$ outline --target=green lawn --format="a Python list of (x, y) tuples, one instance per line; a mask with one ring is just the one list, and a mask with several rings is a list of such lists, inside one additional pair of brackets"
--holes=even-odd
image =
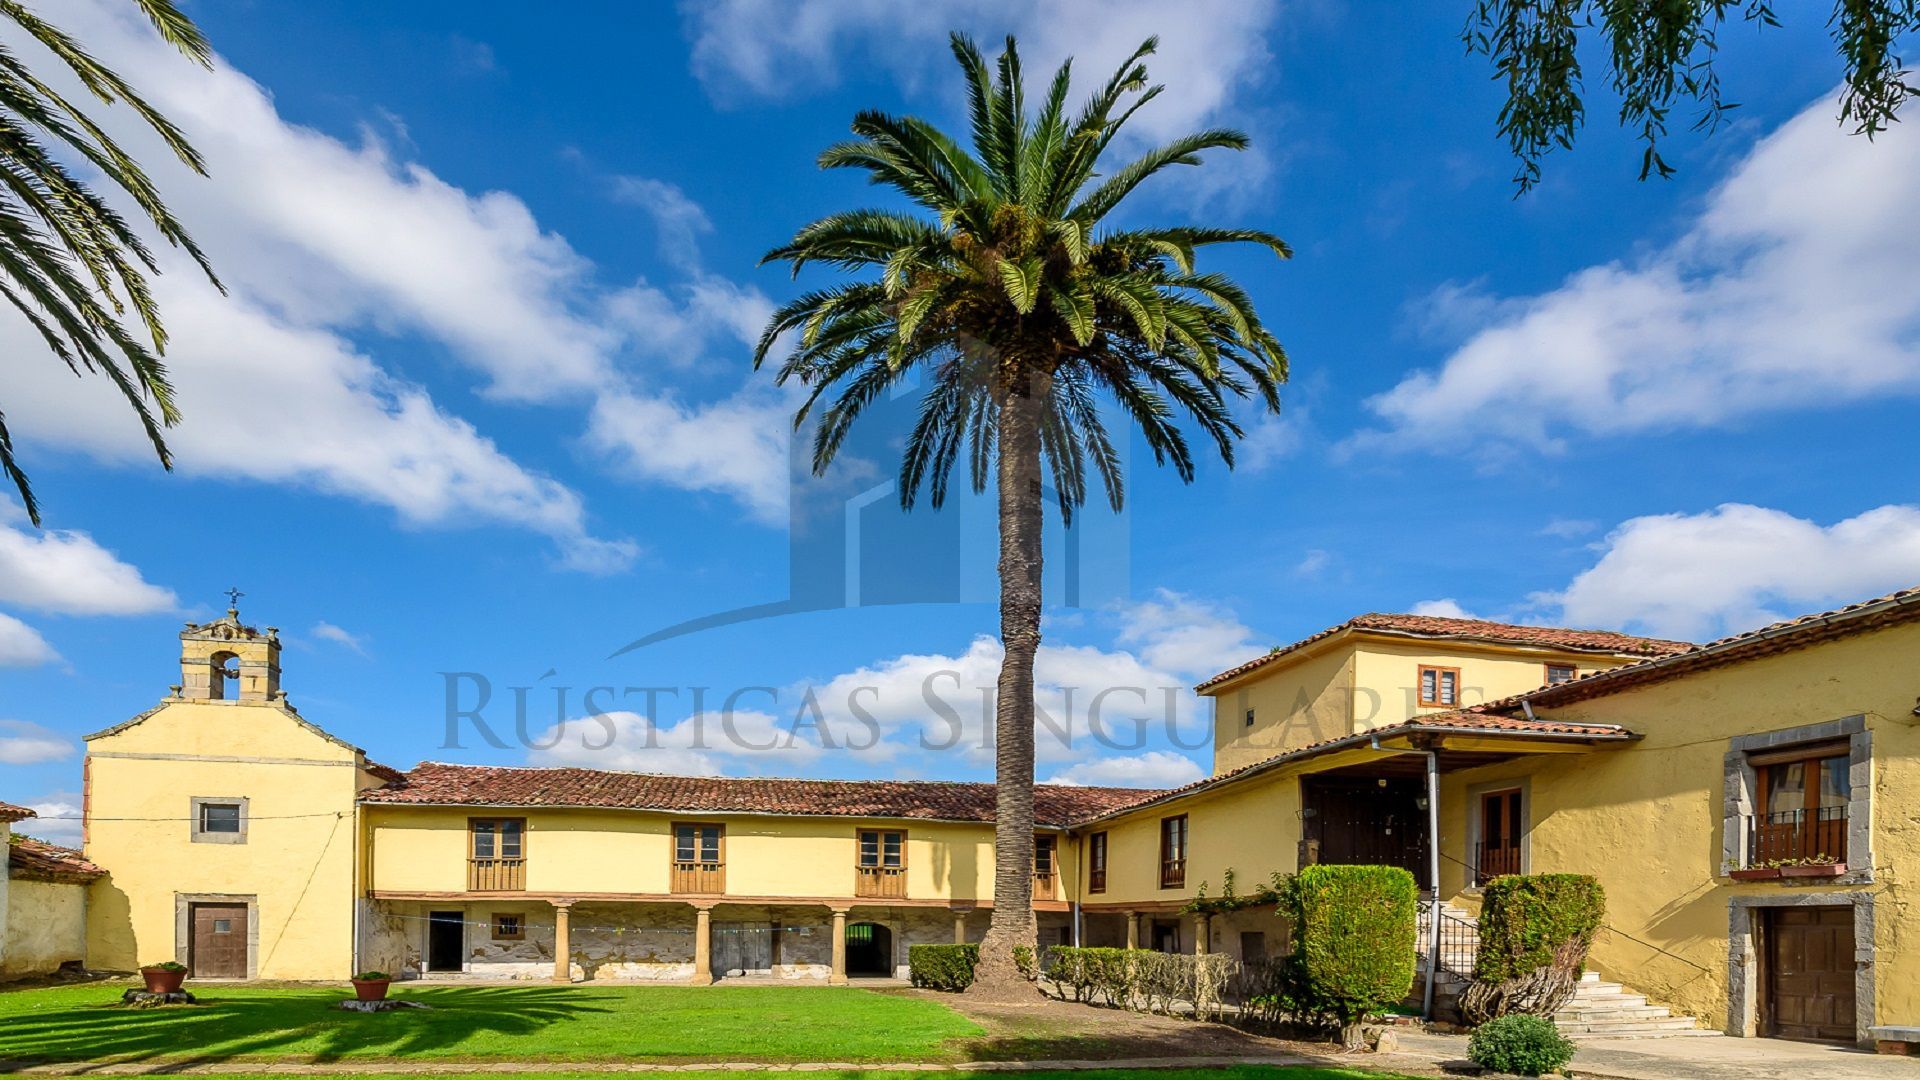
[(408, 1058), (579, 1062), (615, 1059), (674, 1061), (949, 1061), (966, 1055), (949, 1043), (980, 1035), (982, 1028), (937, 1001), (850, 988), (768, 987), (405, 986), (392, 995), (421, 1002), (432, 1008), (360, 1015), (331, 1008), (350, 993), (343, 988), (193, 987), (200, 1005), (134, 1011), (118, 1004), (124, 982), (0, 992), (0, 1058), (72, 1061), (269, 1059), (318, 1061)]
[[(1352, 1069), (1297, 1066), (1238, 1066), (1212, 1069), (1122, 1069), (1079, 1071), (1041, 1070), (1008, 1074), (939, 1072), (827, 1070), (788, 1074), (812, 1080), (962, 1080), (974, 1076), (1013, 1076), (1023, 1080), (1422, 1080), (1416, 1077)], [(603, 1073), (531, 1073), (491, 1074), (501, 1080), (605, 1080), (609, 1074)], [(669, 1075), (690, 1080), (767, 1080), (767, 1072), (694, 1071)], [(223, 1073), (220, 1080), (285, 1080), (285, 1074), (249, 1076)], [(358, 1073), (354, 1075), (383, 1075), (375, 1073)]]

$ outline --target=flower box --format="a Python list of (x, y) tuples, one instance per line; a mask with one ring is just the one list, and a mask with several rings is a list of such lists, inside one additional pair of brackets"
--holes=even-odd
[(1781, 869), (1777, 867), (1753, 867), (1732, 870), (1729, 875), (1733, 880), (1744, 881), (1772, 880), (1780, 878), (1782, 873)]
[(1780, 867), (1779, 872), (1783, 878), (1828, 878), (1840, 876), (1846, 872), (1847, 864), (1840, 862), (1812, 864)]

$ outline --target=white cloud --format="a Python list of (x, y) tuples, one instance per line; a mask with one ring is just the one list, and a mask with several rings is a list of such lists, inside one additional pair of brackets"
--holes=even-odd
[(1333, 563), (1333, 556), (1325, 550), (1316, 548), (1308, 550), (1293, 568), (1293, 573), (1297, 576), (1310, 579), (1319, 577)]
[(65, 759), (75, 753), (73, 743), (53, 730), (29, 722), (14, 720), (0, 720), (0, 764), (19, 766), (39, 764)]
[(166, 611), (178, 604), (174, 592), (146, 582), (137, 568), (118, 559), (83, 532), (52, 530), (36, 533), (0, 525), (0, 602), (43, 611), (82, 615), (127, 615)]
[(1573, 539), (1590, 534), (1600, 526), (1598, 522), (1587, 519), (1554, 518), (1539, 530), (1541, 535), (1562, 539)]
[(713, 226), (705, 211), (676, 185), (654, 178), (623, 175), (612, 178), (613, 197), (618, 201), (642, 207), (654, 219), (663, 254), (681, 265), (692, 265), (698, 262), (699, 238), (712, 231)]
[(12, 831), (62, 845), (78, 847), (82, 838), (83, 797), (73, 792), (55, 792), (24, 804), (39, 816), (15, 824)]
[(1466, 611), (1453, 597), (1420, 601), (1409, 609), (1410, 614), (1440, 618), (1463, 619), (1478, 619), (1482, 617)]
[(1151, 599), (1127, 605), (1120, 610), (1121, 625), (1116, 639), (1120, 644), (1135, 648), (1142, 660), (1155, 669), (1192, 679), (1209, 675), (1243, 657), (1260, 651), (1250, 630), (1225, 608), (1161, 588)]
[(323, 620), (316, 623), (310, 631), (313, 637), (340, 645), (362, 656), (367, 655), (365, 638), (329, 622)]
[(1441, 450), (1469, 447), (1485, 455), (1561, 448), (1570, 434), (1609, 435), (1715, 426), (1753, 415), (1920, 391), (1920, 291), (1911, 287), (1913, 251), (1920, 246), (1920, 216), (1912, 212), (1920, 166), (1920, 134), (1901, 126), (1871, 141), (1851, 136), (1833, 123), (1831, 101), (1822, 99), (1757, 144), (1712, 194), (1685, 235), (1648, 255), (1584, 269), (1543, 295), (1501, 300), (1456, 292), (1435, 300), (1481, 326), (1436, 370), (1418, 371), (1369, 403), (1386, 426), (1349, 442), (1349, 450), (1385, 444)]
[(946, 51), (946, 35), (955, 28), (970, 32), (992, 56), (1008, 32), (1019, 37), (1025, 66), (1037, 97), (1054, 67), (1071, 54), (1080, 86), (1094, 85), (1147, 37), (1159, 35), (1162, 46), (1148, 68), (1170, 90), (1129, 125), (1142, 134), (1162, 139), (1194, 128), (1267, 74), (1272, 62), (1265, 40), (1280, 8), (1276, 0), (1193, 0), (1176, 12), (1153, 0), (1069, 0), (1041, 5), (1010, 0), (939, 0), (910, 4), (878, 0), (683, 0), (682, 9), (693, 44), (693, 70), (709, 88), (725, 96), (741, 91), (781, 99), (836, 80), (842, 70), (881, 68), (915, 90), (932, 78), (942, 90), (958, 88), (958, 78)]
[(771, 525), (786, 525), (789, 509), (788, 464), (792, 409), (779, 392), (749, 388), (725, 400), (705, 405), (685, 404), (670, 398), (614, 394), (603, 395), (592, 408), (584, 443), (607, 459), (616, 471), (632, 478), (728, 495), (743, 503), (758, 521)]
[(532, 763), (696, 776), (792, 774), (801, 772), (825, 752), (825, 746), (791, 716), (780, 717), (755, 709), (724, 709), (695, 715), (673, 722), (650, 721), (644, 714), (628, 711), (604, 712), (549, 728), (533, 739)]
[(12, 616), (0, 612), (0, 667), (29, 667), (58, 660), (60, 656), (38, 631)]
[[(768, 309), (759, 293), (697, 273), (673, 297), (645, 282), (617, 290), (600, 285), (598, 270), (510, 193), (463, 191), (364, 132), (358, 146), (283, 120), (265, 89), (223, 62), (207, 73), (173, 55), (125, 5), (93, 0), (63, 6), (60, 21), (113, 66), (138, 73), (142, 92), (190, 133), (209, 164), (210, 180), (189, 175), (120, 108), (102, 114), (152, 172), (234, 291), (228, 299), (215, 294), (175, 252), (161, 251), (167, 271), (156, 290), (173, 337), (170, 359), (186, 419), (170, 438), (182, 473), (303, 486), (390, 507), (412, 525), (507, 524), (551, 536), (561, 551), (561, 566), (598, 571), (620, 569), (638, 552), (632, 541), (595, 535), (578, 492), (521, 464), (394, 369), (372, 344), (390, 337), (421, 336), (480, 377), (485, 394), (507, 403), (571, 404), (606, 394), (655, 399), (625, 368), (628, 355), (685, 354), (717, 335), (741, 336), (743, 325)], [(5, 365), (0, 386), (25, 454), (43, 443), (151, 468), (151, 456), (126, 410), (91, 380), (78, 384), (52, 361), (19, 318), (0, 318), (0, 350), (45, 361)], [(673, 425), (700, 418), (666, 410), (661, 439), (685, 438)], [(687, 476), (664, 474), (649, 478), (684, 487)]]
[(1600, 559), (1561, 591), (1534, 595), (1533, 602), (1555, 608), (1563, 625), (1609, 626), (1688, 640), (1704, 640), (1920, 584), (1920, 506), (1886, 505), (1826, 526), (1779, 510), (1741, 504), (1726, 504), (1704, 513), (1645, 516), (1626, 521), (1607, 536)]
[(1206, 775), (1201, 766), (1181, 755), (1165, 751), (1151, 751), (1135, 756), (1106, 758), (1074, 765), (1046, 779), (1042, 783), (1075, 786), (1106, 786), (1152, 788), (1173, 788), (1198, 780)]

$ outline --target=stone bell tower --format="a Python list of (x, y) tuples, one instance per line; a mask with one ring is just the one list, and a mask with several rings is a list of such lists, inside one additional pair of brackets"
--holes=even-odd
[(262, 704), (279, 702), (284, 696), (280, 688), (280, 645), (276, 627), (267, 627), (264, 632), (241, 622), (237, 608), (238, 590), (228, 592), (232, 603), (224, 617), (202, 624), (187, 623), (180, 635), (182, 682), (176, 693), (181, 699), (197, 701), (231, 700), (246, 703)]

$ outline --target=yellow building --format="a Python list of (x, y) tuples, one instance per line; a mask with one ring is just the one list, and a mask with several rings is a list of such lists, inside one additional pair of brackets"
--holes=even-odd
[[(1435, 980), (1471, 967), (1471, 943), (1459, 938), (1488, 878), (1511, 872), (1594, 873), (1610, 896), (1593, 966), (1655, 999), (1629, 1009), (1656, 1028), (1692, 1023), (1663, 1013), (1681, 1008), (1737, 1034), (1857, 1041), (1920, 1039), (1920, 919), (1903, 899), (1899, 871), (1920, 859), (1920, 758), (1914, 657), (1920, 654), (1920, 590), (1697, 647), (1624, 635), (1411, 616), (1367, 615), (1223, 672), (1198, 688), (1215, 701), (1215, 775), (1173, 792), (1043, 786), (1038, 793), (1035, 901), (1044, 943), (1122, 944), (1258, 958), (1279, 954), (1287, 934), (1268, 904), (1205, 917), (1190, 910), (1196, 896), (1245, 895), (1308, 862), (1404, 865), (1427, 887)], [(204, 977), (340, 978), (359, 967), (430, 976), (707, 981), (745, 975), (829, 981), (902, 972), (909, 944), (979, 938), (992, 897), (992, 788), (986, 784), (687, 778), (598, 771), (425, 764), (398, 774), (304, 720), (279, 689), (279, 642), (229, 615), (182, 633), (183, 682), (159, 707), (88, 739), (86, 856), (106, 870), (90, 901), (89, 963), (106, 969), (175, 956)]]

